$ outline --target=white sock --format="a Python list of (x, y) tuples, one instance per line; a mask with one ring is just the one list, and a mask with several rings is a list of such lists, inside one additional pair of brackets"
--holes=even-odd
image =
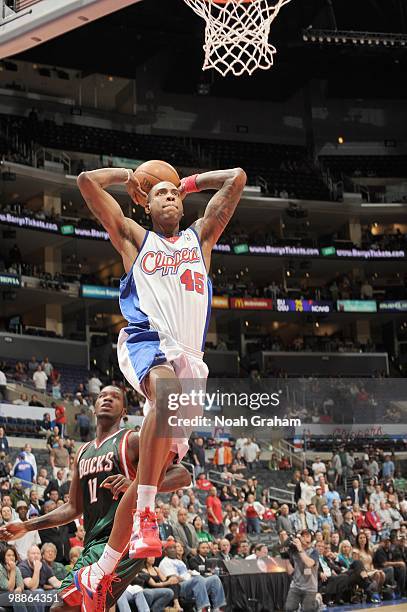
[(157, 487), (149, 485), (138, 485), (137, 494), (137, 510), (141, 511), (148, 507), (151, 511), (155, 511), (155, 499), (157, 492)]
[(97, 564), (102, 571), (106, 574), (112, 574), (122, 556), (122, 553), (117, 551), (112, 548), (107, 544), (104, 549), (102, 555), (98, 561)]

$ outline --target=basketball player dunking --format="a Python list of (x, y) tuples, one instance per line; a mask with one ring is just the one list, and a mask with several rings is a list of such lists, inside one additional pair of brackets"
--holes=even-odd
[[(109, 541), (99, 562), (78, 571), (77, 583), (82, 592), (86, 609), (105, 610), (105, 595), (111, 587), (115, 569), (130, 542), (129, 556), (133, 558), (160, 557), (162, 552), (154, 509), (156, 493), (169, 465), (181, 461), (188, 449), (188, 438), (156, 435), (164, 419), (168, 419), (168, 395), (182, 391), (182, 379), (207, 379), (208, 369), (202, 358), (211, 305), (211, 286), (208, 274), (212, 250), (234, 213), (246, 182), (245, 172), (239, 168), (204, 173), (182, 179), (180, 188), (169, 182), (159, 182), (145, 195), (134, 172), (124, 169), (103, 169), (82, 173), (78, 178), (79, 188), (88, 206), (109, 234), (112, 244), (121, 255), (126, 275), (120, 280), (120, 309), (129, 325), (120, 331), (118, 342), (118, 359), (121, 370), (132, 386), (146, 396), (145, 417), (140, 434), (140, 452), (137, 477), (123, 497), (118, 507)], [(125, 183), (129, 194), (136, 203), (147, 196), (146, 213), (151, 216), (154, 231), (148, 231), (133, 220), (125, 217), (118, 203), (105, 189), (109, 185)], [(190, 193), (206, 189), (217, 190), (207, 205), (204, 215), (185, 231), (179, 231), (179, 222), (183, 215), (183, 199)]]
[[(83, 515), (86, 534), (84, 548), (74, 569), (77, 570), (98, 560), (102, 553), (111, 531), (120, 496), (130, 485), (136, 474), (139, 454), (139, 435), (133, 431), (120, 428), (120, 422), (125, 411), (123, 393), (118, 387), (108, 386), (101, 390), (95, 404), (95, 411), (97, 422), (96, 439), (83, 445), (78, 451), (75, 461), (68, 502), (49, 513), (24, 522), (14, 522), (0, 528), (0, 539), (5, 541), (18, 539), (30, 531), (47, 529), (69, 523)], [(121, 560), (117, 568), (117, 575), (120, 579), (113, 584), (107, 600), (108, 608), (114, 604), (141, 569), (142, 562), (130, 559), (126, 554)], [(74, 610), (79, 612), (82, 601), (82, 594), (75, 586), (73, 573), (63, 580), (60, 591), (61, 602), (52, 607), (60, 612), (67, 610)], [(179, 465), (171, 465), (159, 490), (168, 492), (190, 485), (190, 475), (184, 467)]]

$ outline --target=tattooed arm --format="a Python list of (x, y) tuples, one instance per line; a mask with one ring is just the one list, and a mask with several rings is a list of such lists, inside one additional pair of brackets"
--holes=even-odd
[(77, 179), (77, 184), (88, 207), (94, 215), (101, 223), (107, 232), (113, 245), (122, 257), (126, 273), (131, 268), (139, 248), (143, 241), (146, 230), (132, 219), (125, 217), (119, 203), (105, 190), (108, 186), (116, 184), (125, 184), (128, 192), (134, 203), (138, 203), (137, 196), (147, 195), (141, 190), (139, 182), (132, 171), (121, 168), (107, 168), (92, 171), (82, 172)]
[(217, 242), (232, 217), (239, 202), (246, 182), (246, 173), (241, 168), (213, 171), (197, 175), (196, 183), (199, 190), (214, 189), (218, 190), (208, 203), (203, 217), (197, 220), (193, 226), (197, 232), (200, 239), (207, 269), (209, 269), (211, 251), (213, 247)]

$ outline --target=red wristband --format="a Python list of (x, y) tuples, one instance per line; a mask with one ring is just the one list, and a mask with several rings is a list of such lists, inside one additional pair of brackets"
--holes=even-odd
[(198, 186), (197, 185), (197, 180), (198, 174), (197, 174), (182, 178), (181, 183), (182, 191), (186, 194), (199, 192), (200, 190)]

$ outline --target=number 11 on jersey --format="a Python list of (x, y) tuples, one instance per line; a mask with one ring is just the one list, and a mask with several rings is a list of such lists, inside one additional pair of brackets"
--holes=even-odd
[(97, 478), (93, 478), (88, 481), (90, 499), (90, 503), (92, 504), (97, 502)]

